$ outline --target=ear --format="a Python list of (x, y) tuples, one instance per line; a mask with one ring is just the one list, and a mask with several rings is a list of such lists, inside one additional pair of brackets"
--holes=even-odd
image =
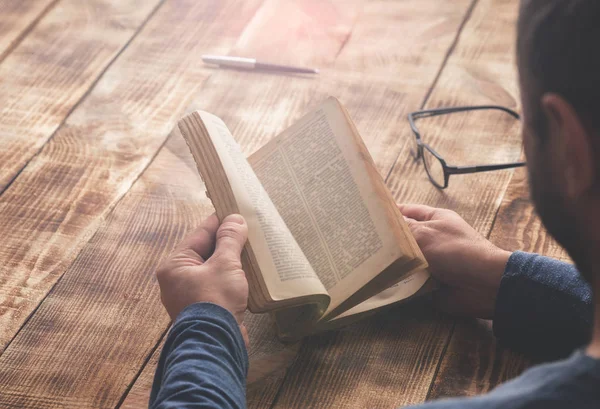
[(558, 94), (548, 93), (542, 96), (542, 107), (549, 121), (551, 138), (556, 138), (557, 148), (563, 152), (557, 152), (561, 157), (561, 163), (557, 163), (557, 166), (563, 166), (558, 171), (564, 178), (566, 193), (570, 198), (576, 200), (594, 186), (596, 169), (594, 163), (591, 136), (580, 117), (571, 104)]

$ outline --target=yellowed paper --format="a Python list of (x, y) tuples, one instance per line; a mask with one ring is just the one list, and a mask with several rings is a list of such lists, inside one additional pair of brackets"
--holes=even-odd
[(213, 142), (227, 176), (240, 211), (248, 223), (249, 237), (268, 290), (274, 300), (279, 300), (316, 294), (328, 294), (316, 274), (253, 171), (240, 148), (224, 123), (217, 117), (205, 112), (200, 112), (201, 118)]
[(402, 281), (376, 295), (335, 317), (334, 320), (356, 314), (362, 313), (373, 309), (382, 307), (405, 299), (415, 294), (427, 281), (430, 277), (430, 274), (426, 270), (421, 270)]
[(392, 232), (387, 225), (371, 182), (366, 172), (361, 155), (349, 136), (352, 132), (343, 113), (335, 99), (330, 98), (319, 110), (305, 116), (254, 154), (250, 159), (256, 174), (294, 237), (332, 298), (329, 310), (334, 308), (361, 288), (394, 261), (402, 256)]

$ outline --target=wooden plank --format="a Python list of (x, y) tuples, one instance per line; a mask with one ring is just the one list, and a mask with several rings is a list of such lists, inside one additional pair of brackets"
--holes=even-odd
[[(481, 1), (476, 7), (428, 102), (427, 107), (493, 103), (518, 109), (518, 91), (515, 79), (512, 46), (512, 17), (517, 5), (512, 1)], [(421, 362), (411, 359), (399, 359), (395, 368), (399, 375), (382, 389), (394, 398), (381, 400), (370, 391), (377, 390), (376, 375), (387, 368), (385, 361), (373, 363), (368, 371), (344, 378), (339, 385), (351, 385), (347, 388), (338, 386), (339, 372), (332, 371), (308, 382), (303, 380), (315, 378), (314, 370), (325, 361), (331, 365), (339, 361), (349, 364), (368, 353), (363, 345), (373, 343), (370, 339), (343, 343), (346, 354), (330, 355), (315, 343), (311, 348), (303, 349), (291, 370), (275, 407), (306, 407), (317, 406), (316, 400), (306, 403), (305, 395), (315, 396), (334, 407), (391, 407), (418, 402), (426, 397), (428, 384), (418, 386), (413, 383), (415, 369)], [(437, 206), (454, 208), (482, 233), (488, 234), (512, 172), (497, 172), (470, 178), (466, 176), (454, 178), (448, 190), (441, 192), (430, 184), (421, 163), (415, 163), (410, 155), (413, 135), (403, 117), (398, 137), (403, 143), (399, 156), (388, 182), (398, 201), (424, 203)], [(498, 163), (518, 160), (521, 153), (519, 124), (508, 116), (484, 113), (480, 115), (467, 114), (429, 120), (420, 124), (426, 142), (431, 144), (453, 164)], [(422, 317), (431, 324), (420, 328), (404, 322), (396, 324), (410, 337), (406, 342), (422, 345), (424, 339), (430, 339), (428, 356), (441, 356), (440, 344), (450, 336), (452, 325), (440, 317)], [(523, 368), (523, 362), (511, 360), (509, 355), (489, 374), (478, 374), (486, 379), (493, 380), (513, 376)], [(364, 323), (366, 330), (372, 331), (372, 338), (377, 340), (381, 333), (374, 323)], [(463, 339), (482, 331), (471, 323)], [(460, 364), (476, 371), (480, 368), (470, 363), (467, 356)], [(432, 380), (434, 374), (433, 370), (420, 373), (420, 377)], [(451, 374), (442, 372), (434, 379), (441, 380), (450, 379)], [(406, 314), (405, 320), (409, 320), (411, 312), (398, 308), (398, 314)], [(473, 346), (466, 343), (459, 351), (471, 351)], [(431, 322), (437, 322), (440, 327), (432, 327)], [(453, 348), (445, 359), (452, 358)], [(437, 336), (427, 338), (435, 330)], [(405, 340), (401, 335), (398, 342)]]
[[(275, 76), (258, 73), (228, 72), (213, 76), (203, 88), (202, 97), (192, 104), (193, 109), (204, 109), (218, 114), (228, 125), (246, 153), (251, 153), (329, 94), (336, 95), (348, 107), (381, 171), (385, 174), (397, 156), (398, 148), (395, 132), (411, 106), (419, 106), (438, 70), (470, 3), (465, 1), (442, 6), (408, 1), (391, 3), (380, 1), (365, 4), (353, 27), (352, 33), (330, 68), (323, 66), (318, 81), (305, 77)], [(384, 325), (379, 321), (360, 324), (342, 335), (330, 334), (307, 341), (291, 368), (278, 398), (276, 407), (307, 407), (306, 396), (314, 397), (313, 405), (338, 407), (389, 406), (424, 400), (446, 339), (439, 334), (447, 334), (452, 321), (442, 319), (431, 309), (416, 308), (409, 314), (396, 317)], [(242, 37), (243, 41), (236, 46), (237, 54), (244, 54), (241, 46), (250, 47), (252, 35), (275, 28), (278, 32), (270, 37), (289, 37), (280, 26), (273, 24), (259, 12)], [(399, 387), (391, 393), (381, 393), (382, 379), (380, 374), (392, 372), (392, 365), (397, 365), (396, 381), (406, 387)], [(247, 400), (250, 407), (271, 407), (271, 401), (260, 396), (250, 384)], [(260, 381), (258, 390), (271, 396), (270, 383), (280, 384), (283, 372), (277, 373)], [(390, 335), (398, 328), (410, 328), (406, 333), (416, 334), (390, 345)], [(383, 363), (363, 357), (387, 353), (392, 359)], [(278, 61), (297, 63), (290, 55), (277, 55)], [(311, 58), (325, 63), (330, 60), (316, 51)], [(339, 359), (342, 364), (331, 371), (323, 369)], [(438, 42), (430, 42), (433, 33), (440, 38)], [(276, 20), (277, 13), (270, 9), (268, 14)], [(398, 45), (397, 38), (403, 38), (405, 46)], [(357, 361), (355, 372), (348, 369)], [(344, 386), (365, 384), (364, 388)], [(369, 54), (364, 58), (360, 58), (361, 51)], [(248, 83), (249, 75), (257, 79)], [(402, 20), (408, 13), (412, 19)], [(258, 42), (264, 35), (256, 35)], [(387, 332), (383, 337), (381, 327)], [(256, 22), (260, 18), (261, 28)]]
[[(491, 331), (491, 322), (478, 320), (463, 320), (458, 322), (446, 355), (442, 363), (439, 376), (432, 390), (431, 399), (453, 396), (470, 396), (485, 393), (502, 383), (519, 375), (533, 363), (530, 359), (507, 349), (498, 344)], [(515, 171), (501, 205), (490, 236), (491, 241), (502, 248), (512, 251), (520, 250), (542, 254), (567, 262), (572, 262), (564, 249), (550, 236), (541, 223), (530, 200), (527, 179), (527, 172), (525, 168)]]
[(526, 168), (522, 168), (515, 172), (505, 195), (495, 223), (490, 236), (490, 240), (500, 247), (510, 251), (518, 250), (542, 254), (551, 257), (567, 262), (572, 262), (565, 250), (551, 237), (542, 224), (540, 219), (535, 210), (529, 195), (529, 188)]
[[(154, 275), (156, 266), (185, 234), (194, 228), (213, 211), (204, 194), (204, 188), (187, 147), (181, 137), (171, 138), (151, 165), (120, 202), (76, 260), (0, 358), (0, 407), (25, 407), (48, 408), (64, 406), (82, 408), (113, 407), (119, 402), (169, 324), (169, 318), (161, 305), (159, 291)], [(267, 317), (248, 314), (245, 321), (254, 342), (249, 354), (254, 369), (248, 381), (253, 384), (279, 370), (281, 365), (295, 356), (295, 347), (275, 343), (275, 328)], [(148, 394), (159, 352), (150, 357), (149, 364), (138, 378), (122, 407), (147, 407)], [(273, 398), (278, 386), (270, 377), (265, 384), (257, 383), (257, 399)]]
[(10, 52), (26, 35), (31, 28), (56, 4), (58, 0), (5, 0), (0, 5), (0, 63)]
[[(138, 345), (132, 356), (127, 352), (128, 358), (121, 363), (118, 371), (115, 362), (107, 362), (113, 372), (130, 372), (138, 368), (144, 356), (141, 351), (148, 352), (156, 343), (166, 324), (165, 318), (153, 315), (162, 310), (156, 298), (140, 297), (128, 298), (118, 296), (122, 293), (117, 291), (114, 298), (108, 299), (100, 294), (87, 293), (77, 298), (71, 295), (72, 289), (84, 277), (98, 279), (87, 286), (91, 288), (112, 288), (112, 281), (120, 278), (125, 273), (118, 273), (116, 268), (117, 262), (111, 263), (111, 274), (106, 273), (105, 269), (100, 270), (109, 254), (115, 257), (126, 257), (131, 253), (131, 249), (125, 249), (115, 254), (114, 242), (123, 243), (126, 239), (121, 236), (125, 230), (133, 243), (134, 236), (145, 240), (143, 247), (146, 251), (144, 255), (157, 253), (156, 259), (162, 255), (166, 247), (172, 245), (171, 238), (164, 237), (162, 242), (156, 236), (136, 233), (140, 229), (146, 231), (152, 227), (145, 226), (149, 219), (144, 212), (134, 212), (130, 210), (139, 207), (138, 203), (147, 203), (151, 207), (152, 198), (158, 194), (149, 189), (147, 198), (140, 192), (141, 198), (130, 199), (135, 193), (129, 193), (113, 214), (106, 230), (98, 234), (59, 283), (52, 293), (11, 344), (5, 353), (6, 362), (23, 362), (23, 366), (13, 364), (7, 372), (6, 377), (13, 399), (23, 401), (34, 398), (36, 403), (41, 402), (43, 398), (27, 394), (19, 385), (34, 377), (33, 361), (24, 361), (26, 349), (32, 355), (31, 347), (26, 347), (31, 335), (45, 330), (42, 325), (50, 314), (56, 322), (55, 326), (70, 329), (64, 331), (78, 333), (68, 347), (72, 349), (79, 345), (107, 346), (99, 348), (106, 357), (117, 344), (129, 351), (134, 342), (124, 342), (117, 329), (128, 326), (132, 321), (137, 323), (137, 332), (144, 335), (143, 343)], [(372, 86), (364, 85), (364, 74), (357, 70), (342, 71), (338, 73), (332, 71), (320, 77), (318, 83), (322, 83), (316, 92), (314, 88), (315, 78), (269, 75), (260, 73), (223, 70), (212, 76), (195, 104), (223, 116), (226, 120), (232, 120), (232, 128), (237, 138), (244, 141), (244, 148), (249, 151), (256, 147), (251, 143), (261, 144), (274, 133), (274, 130), (283, 126), (282, 122), (291, 120), (286, 116), (300, 116), (307, 105), (318, 103), (322, 95), (330, 93), (336, 94), (338, 89), (345, 87), (355, 88), (346, 92), (347, 97), (368, 95), (368, 99), (362, 99), (363, 108), (376, 113), (376, 107), (369, 108), (371, 103), (380, 99), (383, 95), (388, 102), (396, 102), (396, 106), (415, 89), (423, 98), (443, 58), (441, 51), (435, 60), (422, 61), (422, 72), (430, 77), (417, 81), (407, 76), (403, 81), (393, 82), (388, 88), (385, 81), (389, 81), (388, 74), (374, 77), (379, 81)], [(45, 386), (49, 379), (68, 379), (90, 365), (85, 354), (78, 356), (76, 365), (72, 361), (68, 366), (65, 362), (65, 355), (56, 354), (56, 344), (53, 340), (47, 348), (36, 346), (37, 354), (44, 357), (45, 367), (53, 368), (51, 372), (36, 376), (40, 383), (40, 388), (44, 400), (52, 401), (51, 394)], [(249, 402), (261, 407), (269, 406), (281, 380), (282, 367), (285, 368), (287, 359), (293, 359), (294, 355), (282, 349), (275, 361), (268, 362), (258, 371), (257, 382), (260, 386), (249, 393)], [(67, 311), (78, 311), (82, 308), (97, 310), (96, 304), (118, 306), (119, 316), (111, 315), (113, 328), (104, 327), (99, 332), (89, 313), (84, 320), (74, 320)], [(131, 262), (125, 263), (128, 274), (136, 276), (138, 281), (128, 281), (130, 288), (144, 288), (153, 258), (149, 261), (145, 259), (136, 270)], [(277, 104), (278, 99), (276, 95), (269, 95), (282, 85), (291, 89), (278, 91), (284, 93), (292, 93), (307, 88), (301, 93), (293, 97), (299, 104), (290, 106), (291, 100), (287, 104)], [(467, 1), (455, 4), (463, 13), (457, 13), (453, 7), (452, 13), (444, 14), (450, 9), (441, 9), (438, 19), (452, 19), (458, 27), (467, 5)], [(156, 169), (165, 180), (189, 181), (190, 177), (182, 177), (181, 174), (169, 175), (173, 171), (165, 169)], [(207, 203), (204, 197), (194, 216), (186, 209), (186, 221), (192, 225), (196, 216), (200, 216), (202, 205)], [(135, 385), (132, 390), (134, 394), (139, 389), (147, 389), (149, 377), (147, 368), (140, 378), (140, 385), (145, 384), (145, 388)], [(393, 63), (379, 62), (378, 68), (387, 73), (385, 66), (391, 73), (395, 69)], [(415, 4), (409, 1), (395, 6), (399, 14), (408, 11), (404, 8)], [(364, 34), (357, 38), (359, 47), (366, 43), (369, 30), (364, 28)], [(235, 94), (245, 94), (247, 104), (236, 103)], [(375, 10), (383, 16), (387, 10), (380, 4), (368, 10)], [(61, 335), (46, 330), (44, 336), (52, 340)], [(407, 71), (419, 72), (419, 67), (409, 61)], [(104, 371), (96, 366), (104, 362), (96, 357), (92, 357), (94, 369)], [(73, 385), (74, 392), (62, 391), (62, 395), (69, 393), (71, 397), (81, 393), (77, 390), (78, 385)], [(447, 36), (441, 35), (448, 46), (451, 42), (453, 34), (449, 32)], [(260, 331), (260, 325), (249, 325), (251, 333)], [(339, 37), (332, 37), (331, 41), (342, 47), (344, 42), (340, 42)], [(97, 338), (91, 339), (89, 337), (100, 333), (105, 337), (102, 341)], [(425, 25), (431, 15), (428, 11), (422, 18)], [(183, 200), (189, 206), (193, 205), (198, 199)], [(115, 381), (101, 378), (101, 381), (113, 386)], [(158, 247), (156, 252), (150, 251), (150, 243)], [(97, 104), (89, 107), (89, 113), (98, 108)], [(163, 220), (176, 216), (166, 216), (162, 220), (164, 225), (171, 225)], [(257, 104), (262, 108), (256, 111), (257, 115), (252, 112)], [(371, 25), (377, 24), (372, 17), (367, 23)], [(383, 121), (388, 113), (378, 117), (378, 121)], [(272, 347), (264, 346), (264, 351), (272, 351)], [(159, 212), (159, 208), (153, 208), (150, 213)], [(118, 282), (118, 288), (122, 288), (125, 282)], [(429, 361), (429, 368), (434, 367), (434, 361)], [(418, 40), (418, 31), (411, 40)], [(256, 139), (250, 138), (253, 128)], [(187, 190), (202, 191), (188, 186)], [(361, 107), (360, 102), (356, 102), (355, 109)], [(114, 227), (110, 226), (117, 221), (121, 224)], [(129, 404), (136, 401), (125, 400), (124, 404)], [(389, 44), (385, 43), (381, 46), (389, 49)], [(88, 272), (77, 271), (86, 267)], [(430, 10), (432, 5), (428, 5), (424, 10)], [(178, 235), (173, 229), (169, 234)], [(400, 88), (406, 88), (405, 93), (401, 92)], [(98, 387), (94, 381), (92, 389)], [(281, 84), (281, 78), (288, 79)], [(256, 86), (260, 80), (263, 86)], [(179, 220), (179, 227), (185, 221)], [(142, 224), (140, 228), (134, 228), (138, 224)], [(85, 396), (90, 396), (91, 392), (86, 392)], [(278, 107), (277, 111), (272, 110), (274, 106)], [(124, 377), (118, 376), (123, 383)], [(244, 93), (240, 93), (239, 89), (244, 89)], [(87, 260), (85, 264), (78, 260)], [(258, 382), (262, 378), (266, 382)], [(106, 294), (114, 293), (107, 290)], [(351, 40), (345, 46), (350, 46)], [(131, 334), (125, 334), (126, 339)], [(138, 259), (136, 254), (133, 259)], [(447, 324), (441, 323), (441, 327)]]
[(161, 1), (155, 0), (141, 3), (137, 1), (99, 0), (84, 2), (77, 0), (65, 0), (58, 3), (31, 31), (0, 65), (0, 99), (4, 103), (0, 115), (0, 135), (3, 145), (0, 155), (0, 194), (4, 190), (52, 135), (101, 74), (133, 36)]
[[(152, 387), (152, 382), (154, 379), (154, 371), (151, 371), (150, 368), (156, 368), (160, 354), (155, 352), (150, 356), (150, 360), (148, 361), (143, 370), (135, 380), (133, 387), (128, 391), (126, 399), (117, 407), (120, 409), (148, 408), (148, 404), (150, 396), (150, 390)], [(162, 350), (164, 343), (164, 337), (163, 339), (158, 347), (158, 351)]]
[[(268, 315), (255, 315), (248, 312), (244, 320), (249, 332), (249, 337), (251, 341), (249, 352), (250, 368), (247, 380), (247, 408), (269, 408), (283, 382), (286, 371), (297, 355), (299, 344), (289, 345), (282, 344), (277, 341), (273, 323)], [(160, 345), (153, 354), (134, 384), (127, 394), (120, 408), (125, 409), (140, 409), (148, 407), (150, 392), (154, 375), (160, 354), (164, 343), (164, 338)], [(191, 230), (195, 226), (189, 226)]]
[[(520, 102), (514, 60), (514, 30), (519, 2), (511, 0), (479, 0), (457, 46), (432, 94), (428, 107), (480, 104), (498, 104), (518, 110)], [(505, 193), (510, 179), (523, 181), (524, 171), (506, 171), (475, 175), (468, 175), (451, 178), (449, 189), (439, 192), (429, 184), (422, 163), (413, 163), (407, 146), (400, 156), (390, 181), (402, 201), (424, 203), (434, 206), (453, 208), (482, 234), (489, 236), (496, 215), (499, 210), (495, 225), (499, 233), (492, 236), (492, 240), (503, 247), (515, 249), (520, 243), (514, 243), (514, 237), (528, 237), (532, 226), (515, 226), (514, 222), (523, 216), (529, 220), (532, 214), (522, 202), (514, 203), (510, 195), (524, 193), (525, 187), (520, 184), (518, 189), (513, 188), (514, 193)], [(433, 384), (427, 399), (436, 399), (453, 396), (469, 396), (487, 392), (496, 385), (521, 373), (530, 363), (521, 356), (499, 347), (492, 333), (490, 321), (462, 319), (457, 321)], [(451, 165), (518, 161), (521, 155), (520, 128), (510, 125), (510, 119), (500, 120), (500, 114), (483, 116), (468, 114), (434, 120), (425, 128), (424, 140), (445, 156)]]
[(334, 61), (348, 39), (355, 21), (358, 15), (361, 1), (351, 0), (344, 3), (338, 1), (304, 0), (283, 1), (279, 0), (267, 0), (244, 32), (237, 44), (235, 50), (237, 55), (260, 59), (279, 64), (290, 64), (298, 66), (310, 65), (319, 67), (328, 66)]
[[(519, 97), (514, 66), (513, 35), (515, 14), (518, 6), (514, 0), (479, 0), (425, 108), (487, 104), (496, 104), (519, 110)], [(419, 203), (456, 210), (481, 233), (488, 235), (495, 215), (499, 207), (513, 170), (482, 173), (475, 175), (456, 175), (450, 178), (449, 187), (445, 190), (436, 189), (429, 181), (422, 161), (415, 161), (411, 153), (414, 148), (415, 137), (404, 117), (398, 138), (404, 143), (387, 183), (400, 201), (406, 203)], [(519, 160), (522, 150), (519, 122), (503, 113), (481, 111), (448, 115), (420, 120), (418, 124), (424, 142), (430, 145), (445, 158), (449, 165), (472, 165), (482, 163), (501, 163)]]
[(75, 261), (64, 278), (60, 281), (0, 358), (0, 407), (30, 407), (41, 408), (70, 407), (85, 408), (114, 407), (167, 326), (170, 319), (160, 305), (160, 295), (153, 272), (160, 259), (164, 257), (183, 236), (189, 226), (198, 224), (203, 216), (213, 211), (202, 203), (204, 188), (194, 173), (194, 169), (177, 157), (178, 150), (165, 149), (148, 172), (137, 182)]
[(19, 177), (0, 198), (0, 229), (3, 233), (3, 245), (0, 249), (0, 349), (4, 349), (29, 315), (61, 276), (100, 225), (108, 212), (127, 191), (163, 144), (170, 130), (188, 102), (212, 71), (202, 66), (200, 58), (203, 52), (225, 53), (232, 46), (259, 5), (260, 1), (215, 1), (173, 0), (164, 5), (117, 61), (41, 152), (21, 173)]
[(489, 392), (495, 386), (519, 375), (530, 366), (531, 362), (519, 354), (510, 351), (499, 346), (492, 334), (491, 321), (463, 319), (457, 321), (455, 329), (443, 359), (440, 363), (440, 367), (427, 400), (441, 399), (448, 397), (456, 397), (473, 396)]
[(401, 307), (397, 307), (341, 330), (310, 337), (305, 340), (296, 360), (289, 370), (286, 380), (276, 401), (275, 408), (315, 408), (319, 407), (342, 408), (394, 408), (423, 401), (428, 389), (443, 348), (445, 336), (453, 323), (432, 309), (430, 304), (421, 300)]
[[(126, 398), (117, 408), (121, 409), (149, 408), (149, 394), (151, 389), (154, 376), (154, 372), (150, 368), (154, 369), (157, 366), (159, 357), (159, 352), (156, 352), (151, 355), (150, 359), (144, 367), (143, 371), (138, 376), (133, 386), (128, 392)], [(164, 344), (164, 338), (156, 350), (161, 351)]]
[[(193, 108), (211, 111), (220, 116), (228, 125), (246, 153), (252, 153), (267, 140), (290, 125), (302, 115), (330, 95), (334, 95), (342, 101), (361, 130), (366, 143), (381, 173), (386, 175), (399, 154), (398, 130), (404, 127), (406, 114), (416, 106), (420, 106), (435, 77), (471, 1), (467, 0), (442, 4), (411, 0), (392, 2), (382, 0), (365, 2), (363, 6), (355, 1), (355, 9), (362, 12), (352, 27), (352, 34), (345, 39), (338, 35), (329, 37), (328, 41), (333, 44), (324, 45), (319, 40), (317, 49), (335, 50), (334, 44), (339, 48), (335, 61), (329, 65), (316, 66), (322, 70), (318, 76), (280, 75), (257, 72), (249, 73), (231, 70), (225, 75), (214, 76), (203, 90), (203, 97), (194, 102)], [(285, 25), (276, 24), (278, 14), (271, 10), (267, 14), (273, 17), (260, 19), (262, 26), (252, 23), (232, 53), (246, 55), (242, 46), (261, 51), (263, 59), (285, 61), (296, 64), (308, 62), (305, 57), (297, 58), (296, 50), (285, 51), (250, 45), (262, 40), (263, 36), (287, 38), (299, 35), (295, 30), (284, 31)], [(327, 65), (327, 59), (318, 51), (309, 54), (315, 60)], [(348, 8), (348, 2), (329, 1), (331, 5), (342, 4), (337, 8)], [(272, 0), (264, 6), (273, 7), (287, 2)], [(336, 13), (338, 18), (346, 20), (353, 12)], [(291, 10), (286, 6), (281, 6), (282, 12)], [(336, 26), (348, 27), (349, 21)], [(358, 57), (363, 52), (366, 58)], [(430, 41), (433, 35), (437, 41)]]
[[(518, 92), (514, 79), (510, 11), (517, 3), (504, 1), (479, 1), (428, 102), (427, 107), (488, 103), (493, 103), (518, 108)], [(512, 172), (497, 172), (470, 178), (466, 176), (453, 179), (448, 190), (441, 192), (430, 184), (421, 163), (415, 163), (410, 154), (414, 137), (403, 117), (398, 138), (404, 143), (388, 182), (398, 201), (424, 203), (437, 206), (454, 208), (481, 232), (488, 234)], [(290, 371), (290, 377), (280, 394), (277, 407), (300, 407), (298, 397), (308, 394), (331, 400), (331, 407), (361, 407), (369, 406), (390, 407), (418, 402), (426, 397), (428, 384), (417, 388), (414, 383), (414, 370), (423, 363), (413, 359), (399, 360), (395, 369), (399, 375), (391, 382), (383, 386), (383, 390), (395, 397), (389, 401), (373, 403), (369, 390), (374, 389), (376, 376), (386, 365), (385, 361), (372, 363), (372, 372), (366, 371), (354, 378), (362, 380), (353, 384), (348, 377), (341, 384), (354, 385), (347, 389), (336, 387), (338, 374), (319, 377), (318, 381), (302, 384), (303, 380), (315, 375), (302, 367), (314, 365), (328, 355), (316, 346), (303, 351)], [(483, 113), (479, 115), (468, 114), (425, 120), (419, 124), (425, 141), (446, 156), (450, 164), (463, 165), (485, 162), (500, 162), (517, 160), (521, 152), (518, 123), (506, 116)], [(430, 325), (439, 318), (424, 317), (431, 324), (420, 328), (403, 323), (399, 325), (416, 345), (423, 345), (423, 339), (431, 339), (429, 354), (440, 358), (442, 348), (450, 335), (452, 326), (448, 321), (440, 320), (446, 324), (437, 328)], [(341, 360), (352, 362), (355, 356), (365, 356), (364, 344), (371, 345), (371, 339), (350, 344), (347, 356), (330, 355), (331, 363)], [(434, 369), (420, 373), (421, 378), (432, 380)], [(374, 340), (381, 335), (382, 330), (375, 327), (372, 331)], [(406, 314), (405, 319), (409, 320), (411, 312), (399, 309), (398, 314)], [(442, 373), (436, 379), (447, 379), (450, 374)], [(364, 390), (357, 385), (369, 384)], [(427, 337), (436, 330), (436, 337)], [(399, 337), (398, 343), (404, 339), (404, 335)], [(369, 322), (360, 325), (376, 325)], [(505, 370), (500, 373), (515, 373)]]
[[(393, 24), (393, 18), (385, 19), (389, 37), (396, 39), (401, 34), (414, 33), (406, 40), (417, 44), (426, 43), (419, 37), (425, 33), (428, 37), (432, 26), (437, 27), (437, 32), (445, 42), (437, 43), (433, 49), (415, 46), (412, 50), (413, 58), (404, 55), (405, 49), (398, 53), (387, 43), (380, 43), (381, 47), (371, 47), (373, 55), (384, 55), (387, 50), (389, 60), (373, 58), (358, 64), (346, 61), (345, 53), (354, 58), (359, 48), (363, 49), (365, 44), (371, 43), (382, 33), (376, 29), (383, 16), (389, 16), (389, 3), (367, 4), (355, 26), (352, 35), (338, 57), (346, 67), (338, 69), (323, 69), (319, 82), (310, 81), (305, 78), (268, 76), (257, 73), (251, 74), (258, 78), (255, 85), (246, 83), (247, 73), (232, 72), (225, 75), (214, 75), (203, 89), (202, 99), (196, 102), (195, 107), (213, 111), (220, 115), (231, 127), (235, 136), (249, 154), (311, 106), (330, 93), (338, 96), (348, 106), (359, 126), (369, 130), (393, 128), (397, 122), (396, 115), (405, 115), (408, 105), (419, 105), (433, 79), (468, 5), (465, 1), (461, 7), (455, 4), (453, 8), (438, 9), (438, 14), (433, 14), (431, 5), (422, 6), (423, 13), (420, 20), (407, 27)], [(389, 145), (393, 145), (394, 135), (389, 131), (363, 134), (379, 165), (384, 170), (390, 167), (395, 155), (384, 157), (383, 153), (393, 152)], [(400, 394), (414, 401), (422, 400), (426, 393), (436, 362), (432, 359), (426, 369), (430, 373), (414, 394), (404, 392), (393, 396), (383, 395), (395, 405)], [(365, 402), (354, 395), (339, 387), (345, 382), (341, 381), (335, 385), (327, 384), (341, 396), (344, 392), (348, 398), (345, 403), (353, 402), (358, 406)], [(298, 393), (305, 393), (312, 388), (318, 389), (318, 384), (323, 380), (311, 373), (297, 377), (312, 380)], [(381, 368), (373, 365), (360, 374), (346, 372), (347, 376), (363, 379), (375, 376)], [(395, 3), (394, 15), (399, 16), (405, 15), (409, 7), (414, 10), (414, 2)], [(443, 342), (436, 343), (433, 337), (426, 354), (433, 357), (441, 355)], [(257, 395), (250, 389), (249, 393), (249, 404), (255, 404), (259, 407), (268, 407), (268, 401), (250, 400)], [(362, 345), (366, 337), (359, 336), (344, 339), (351, 345)], [(222, 108), (231, 106), (243, 107), (243, 114)], [(390, 73), (401, 75), (403, 71), (407, 75), (396, 81), (390, 78)], [(244, 94), (223, 89), (222, 84), (228, 84), (231, 90), (245, 89)], [(423, 78), (418, 82), (410, 75), (420, 71)], [(365, 85), (364, 79), (365, 70), (372, 74)], [(416, 58), (418, 51), (424, 51), (427, 58)], [(447, 322), (442, 321), (438, 327), (447, 331)], [(304, 362), (307, 349), (304, 353), (296, 362)], [(386, 348), (380, 342), (373, 350)], [(390, 354), (399, 353), (390, 345)], [(279, 106), (274, 114), (270, 106)], [(397, 32), (393, 33), (390, 27), (398, 27)], [(415, 356), (412, 360), (421, 360), (421, 355)], [(297, 368), (293, 367), (289, 374), (294, 374)], [(265, 23), (264, 29), (268, 30), (271, 25)], [(413, 339), (408, 341), (419, 343), (423, 341)], [(403, 355), (395, 362), (408, 358)], [(295, 381), (289, 380), (289, 385), (296, 385)], [(372, 328), (367, 327), (366, 331), (371, 334)], [(334, 378), (338, 379), (336, 372), (332, 372)], [(257, 107), (256, 100), (263, 102)], [(251, 123), (241, 121), (240, 116), (245, 120)], [(444, 50), (440, 44), (447, 45)], [(279, 401), (286, 399), (285, 394)]]

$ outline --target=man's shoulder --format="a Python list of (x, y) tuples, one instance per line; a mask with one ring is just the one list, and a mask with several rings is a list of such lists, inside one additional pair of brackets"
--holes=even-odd
[[(490, 395), (497, 396), (513, 397), (517, 400), (522, 402), (514, 408), (565, 408), (569, 407), (586, 408), (598, 408), (600, 400), (600, 391), (598, 387), (600, 380), (600, 361), (587, 356), (580, 350), (567, 359), (535, 366), (527, 370), (520, 376), (496, 388)], [(514, 406), (504, 406), (510, 408)]]
[(560, 361), (540, 365), (530, 368), (520, 376), (501, 385), (488, 394), (470, 398), (441, 400), (428, 403), (415, 409), (516, 409), (561, 409), (566, 408), (589, 409), (598, 409), (600, 400), (600, 361), (587, 356), (581, 352), (576, 352), (570, 358)]

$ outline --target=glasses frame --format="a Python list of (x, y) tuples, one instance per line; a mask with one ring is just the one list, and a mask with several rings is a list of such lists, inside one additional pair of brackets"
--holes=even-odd
[[(416, 121), (419, 119), (460, 112), (483, 110), (497, 110), (502, 111), (510, 115), (520, 121), (520, 115), (515, 111), (502, 106), (492, 105), (482, 105), (480, 106), (470, 106), (432, 109), (416, 111), (408, 114), (408, 120), (417, 142), (417, 152), (414, 154), (415, 160), (422, 160), (429, 179), (432, 184), (439, 189), (444, 189), (448, 187), (449, 179), (451, 175), (467, 174), (507, 169), (522, 167), (526, 165), (526, 162), (515, 162), (503, 164), (499, 164), (468, 166), (452, 166), (447, 164), (443, 157), (439, 154), (428, 144), (423, 141), (419, 130), (416, 125)], [(444, 174), (444, 186), (437, 183), (430, 173), (428, 166), (423, 154), (425, 148), (441, 163)]]

